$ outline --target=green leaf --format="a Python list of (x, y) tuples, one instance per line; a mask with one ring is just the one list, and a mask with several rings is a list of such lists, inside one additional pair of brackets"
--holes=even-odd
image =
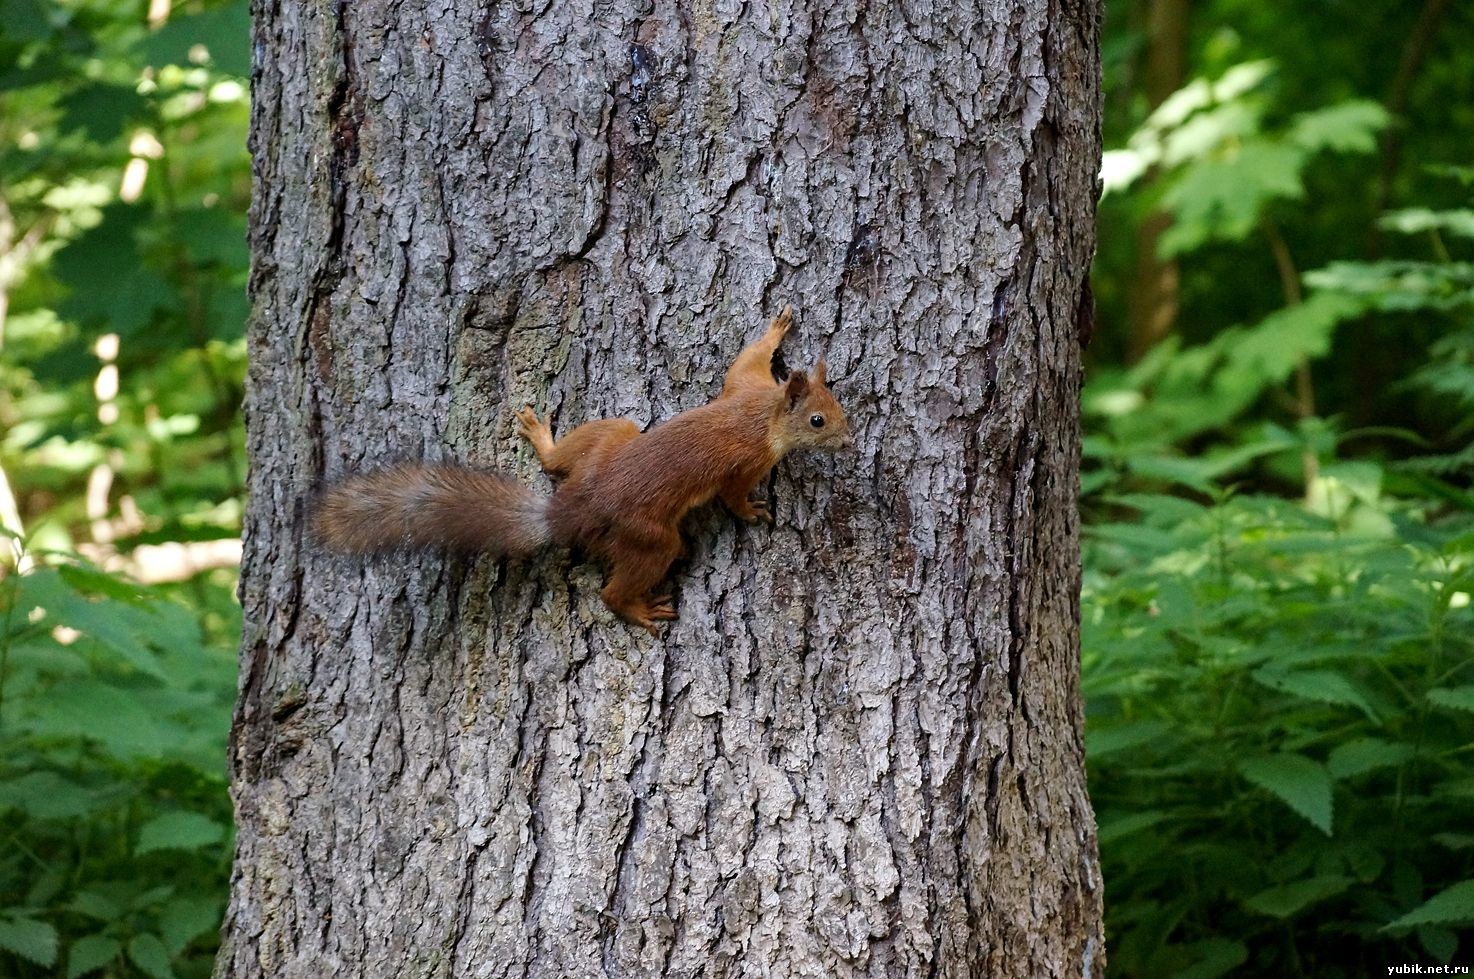
[(1244, 900), (1245, 906), (1259, 913), (1279, 918), (1288, 918), (1308, 906), (1345, 891), (1354, 882), (1349, 877), (1333, 875), (1316, 877), (1264, 890)]
[(1246, 779), (1275, 796), (1325, 834), (1330, 836), (1332, 828), (1332, 784), (1330, 776), (1324, 766), (1301, 755), (1283, 753), (1278, 755), (1249, 759), (1240, 765), (1240, 771)]
[(1441, 963), (1447, 963), (1452, 959), (1458, 948), (1458, 936), (1449, 929), (1431, 926), (1424, 926), (1417, 930), (1419, 940), (1425, 950)]
[(1253, 676), (1256, 681), (1269, 688), (1306, 699), (1338, 705), (1355, 707), (1360, 710), (1371, 720), (1377, 720), (1376, 714), (1359, 689), (1343, 675), (1330, 670), (1315, 670), (1284, 672), (1272, 665), (1255, 671)]
[(1426, 925), (1456, 924), (1474, 921), (1474, 880), (1466, 880), (1446, 889), (1416, 908), (1385, 926), (1382, 931)]
[(0, 947), (42, 966), (49, 967), (55, 964), (58, 953), (58, 938), (56, 930), (50, 924), (32, 919), (16, 918), (12, 919), (0, 919)]
[(200, 265), (216, 263), (231, 269), (245, 269), (249, 263), (245, 222), (237, 215), (222, 207), (184, 209), (177, 213), (176, 222), (190, 256)]
[[(135, 237), (138, 227), (146, 220), (141, 208), (118, 204), (105, 208), (102, 222), (59, 252), (53, 261), (57, 275), (70, 287), (70, 294), (57, 309), (63, 317), (87, 324), (105, 323), (107, 328), (125, 336), (136, 335), (150, 323), (157, 308), (177, 308), (178, 302), (174, 287), (140, 261)], [(99, 275), (99, 270), (128, 269), (128, 274)]]
[(1327, 766), (1333, 777), (1339, 780), (1353, 777), (1377, 769), (1401, 764), (1413, 756), (1414, 750), (1411, 745), (1386, 741), (1374, 738), (1358, 738), (1337, 746), (1329, 755)]
[(73, 979), (106, 966), (118, 956), (122, 949), (121, 942), (102, 933), (85, 937), (73, 943), (68, 950), (67, 973), (68, 979)]
[(192, 64), (191, 51), (196, 45), (202, 45), (207, 49), (211, 63), (222, 72), (246, 78), (250, 72), (250, 29), (249, 4), (241, 0), (234, 0), (196, 14), (171, 17), (165, 25), (147, 37), (141, 44), (145, 57), (153, 64)]
[(142, 934), (132, 939), (128, 946), (128, 957), (140, 970), (153, 979), (175, 979), (167, 950), (158, 937), (151, 934)]
[(164, 748), (159, 720), (129, 691), (96, 681), (82, 681), (58, 686), (49, 693), (44, 702), (34, 704), (30, 715), (23, 718), (21, 724), (34, 734), (53, 737), (84, 738), (95, 743), (114, 756), (126, 758), (157, 756)]
[(1327, 150), (1335, 152), (1368, 153), (1375, 151), (1377, 144), (1377, 133), (1389, 123), (1390, 115), (1379, 103), (1367, 100), (1349, 100), (1335, 105), (1301, 114), (1295, 119), (1290, 132), (1290, 139), (1296, 144), (1310, 151)]
[(63, 113), (60, 125), (66, 131), (80, 130), (88, 139), (98, 143), (110, 142), (123, 134), (132, 121), (143, 114), (147, 103), (133, 87), (107, 84), (89, 84), (67, 95), (60, 103)]
[(120, 605), (110, 600), (89, 600), (79, 595), (56, 611), (55, 618), (59, 624), (72, 628), (98, 642), (119, 655), (140, 671), (161, 680), (167, 680), (169, 675), (156, 652), (146, 644), (143, 637), (148, 635), (147, 611)]
[(0, 783), (0, 811), (8, 807), (19, 809), (33, 817), (41, 819), (69, 819), (84, 815), (94, 810), (98, 801), (95, 793), (52, 772), (37, 771)]
[(1243, 964), (1248, 959), (1248, 949), (1241, 941), (1217, 938), (1194, 943), (1182, 948), (1193, 957), (1194, 963), (1174, 973), (1175, 979), (1217, 979)]
[(194, 939), (218, 927), (222, 917), (221, 896), (213, 894), (198, 894), (171, 900), (161, 912), (159, 921), (160, 931), (166, 947), (173, 955), (183, 951)]
[(167, 849), (192, 850), (209, 846), (224, 840), (225, 830), (220, 824), (199, 813), (184, 811), (176, 811), (158, 816), (141, 826), (135, 853), (140, 854)]
[(1437, 688), (1427, 691), (1427, 699), (1439, 706), (1456, 710), (1474, 712), (1474, 686), (1462, 686), (1453, 688)]
[(4, 24), (4, 37), (19, 41), (40, 41), (52, 32), (52, 25), (46, 14), (46, 5), (39, 0), (0, 0), (0, 24)]
[(1255, 326), (1239, 334), (1226, 349), (1231, 363), (1253, 371), (1269, 381), (1284, 380), (1302, 360), (1319, 358), (1329, 352), (1332, 335), (1337, 324), (1362, 313), (1362, 304), (1351, 297), (1331, 292), (1315, 292), (1302, 303), (1285, 307), (1266, 317)]
[(1474, 237), (1474, 210), (1462, 209), (1436, 211), (1426, 208), (1410, 208), (1387, 213), (1378, 222), (1379, 227), (1404, 234), (1414, 234), (1436, 231), (1463, 237)]
[(1141, 746), (1157, 738), (1168, 730), (1168, 725), (1159, 721), (1146, 721), (1106, 726), (1097, 725), (1087, 727), (1086, 742), (1087, 758), (1096, 759), (1114, 752)]
[(1099, 843), (1103, 845), (1144, 830), (1163, 821), (1168, 814), (1160, 810), (1152, 810), (1101, 819), (1097, 835)]
[(1445, 832), (1433, 834), (1430, 839), (1449, 849), (1460, 850), (1474, 847), (1474, 834)]
[(64, 584), (74, 591), (83, 595), (101, 595), (136, 607), (148, 604), (149, 594), (143, 588), (116, 575), (108, 573), (84, 564), (64, 564), (55, 569), (57, 575)]
[(1162, 201), (1174, 214), (1174, 224), (1161, 236), (1159, 250), (1164, 259), (1190, 251), (1212, 240), (1241, 240), (1256, 228), (1265, 205), (1277, 199), (1297, 199), (1305, 196), (1300, 174), (1306, 158), (1303, 150), (1295, 146), (1260, 139), (1247, 140), (1221, 159), (1207, 160), (1185, 168), (1181, 177), (1167, 188)]
[(0, 0), (0, 36), (10, 40), (24, 42), (41, 40), (49, 36), (52, 30), (50, 5), (37, 0)]
[(96, 889), (86, 889), (76, 893), (68, 906), (69, 910), (91, 917), (99, 921), (111, 923), (122, 918), (124, 908), (115, 895)]

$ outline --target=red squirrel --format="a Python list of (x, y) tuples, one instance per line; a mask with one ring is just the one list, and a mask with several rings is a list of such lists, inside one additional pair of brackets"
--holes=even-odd
[(771, 373), (776, 350), (793, 323), (787, 306), (759, 339), (742, 350), (728, 370), (721, 394), (708, 404), (681, 413), (643, 433), (627, 418), (587, 422), (555, 440), (549, 425), (528, 405), (516, 414), (521, 435), (531, 443), (545, 472), (561, 482), (549, 498), (505, 475), (451, 464), (408, 464), (347, 479), (327, 491), (316, 510), (315, 530), (327, 544), (342, 551), (369, 552), (399, 546), (436, 547), (524, 556), (554, 544), (579, 549), (608, 563), (610, 574), (601, 595), (610, 610), (657, 635), (656, 622), (678, 617), (669, 595), (652, 595), (683, 548), (678, 526), (688, 512), (717, 498), (746, 522), (772, 521), (766, 502), (748, 496), (786, 453), (806, 447), (835, 451), (853, 445), (844, 413), (826, 386), (826, 365), (821, 359), (811, 376), (796, 370), (780, 383)]

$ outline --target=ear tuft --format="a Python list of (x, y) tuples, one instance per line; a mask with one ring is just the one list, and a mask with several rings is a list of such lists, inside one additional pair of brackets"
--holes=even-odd
[(827, 382), (827, 360), (821, 359), (817, 364), (814, 370), (814, 381), (820, 386), (825, 386)]
[(791, 410), (809, 391), (809, 379), (806, 373), (802, 371), (794, 371), (789, 376), (785, 388), (785, 399), (787, 408)]

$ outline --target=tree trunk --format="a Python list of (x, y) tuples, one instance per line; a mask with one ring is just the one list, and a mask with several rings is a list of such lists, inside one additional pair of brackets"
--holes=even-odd
[[(1096, 976), (1102, 971), (1101, 885), (1083, 767), (1078, 669), (1077, 400), (1099, 150), (1098, 0), (986, 0), (981, 4), (521, 3), (391, 0), (306, 4), (260, 2), (256, 9), (249, 431), (252, 476), (241, 593), (246, 625), (231, 760), (240, 830), (219, 976)], [(399, 553), (360, 561), (325, 553), (307, 536), (307, 504), (325, 479), (402, 458), (451, 458), (500, 467), (547, 487), (509, 418), (525, 402), (553, 411), (556, 429), (614, 414), (648, 425), (716, 395), (726, 363), (790, 299), (798, 317), (789, 362), (825, 355), (860, 448), (850, 456), (792, 457), (770, 483), (777, 526), (750, 530), (715, 512), (694, 521), (674, 581), (681, 618), (661, 641), (614, 619), (599, 601), (600, 572), (560, 554), (514, 563)]]
[[(1130, 329), (1128, 359), (1135, 363), (1173, 332), (1179, 308), (1180, 269), (1177, 260), (1158, 256), (1160, 239), (1172, 225), (1171, 215), (1156, 210), (1143, 219), (1136, 232), (1136, 269), (1128, 284)], [(1183, 85), (1185, 78), (1189, 7), (1188, 0), (1150, 0), (1146, 13), (1143, 79), (1148, 105), (1154, 110)]]

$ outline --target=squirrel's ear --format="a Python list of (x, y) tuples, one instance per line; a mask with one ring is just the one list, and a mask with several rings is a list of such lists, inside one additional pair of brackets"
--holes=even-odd
[(809, 380), (807, 374), (802, 371), (794, 371), (788, 377), (785, 388), (785, 406), (790, 410), (807, 394), (809, 387)]
[(821, 359), (814, 368), (814, 381), (820, 386), (824, 386), (827, 381), (827, 360)]

